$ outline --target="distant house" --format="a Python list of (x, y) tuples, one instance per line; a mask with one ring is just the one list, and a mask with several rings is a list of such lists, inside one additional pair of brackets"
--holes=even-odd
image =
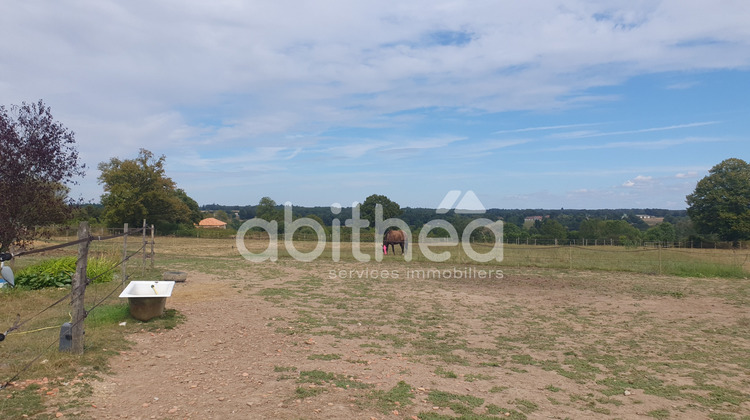
[(543, 216), (539, 215), (534, 215), (536, 216), (529, 216), (525, 217), (523, 225), (523, 227), (528, 229), (535, 225), (536, 221), (542, 221), (545, 219), (551, 217), (548, 215)]
[(226, 229), (226, 223), (215, 218), (206, 218), (201, 220), (197, 226), (198, 228), (211, 229)]

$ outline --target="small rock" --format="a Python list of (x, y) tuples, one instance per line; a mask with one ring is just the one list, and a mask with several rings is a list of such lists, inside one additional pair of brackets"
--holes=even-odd
[(625, 396), (629, 396), (632, 395), (631, 391), (627, 390), (625, 390), (624, 393)]
[(218, 397), (218, 400), (221, 401), (225, 401), (225, 397)]
[(174, 407), (169, 410), (168, 409), (168, 414), (173, 414), (177, 412), (178, 410), (178, 408), (176, 407)]
[(56, 418), (60, 418), (63, 417), (63, 413), (61, 412), (56, 412), (55, 416)]

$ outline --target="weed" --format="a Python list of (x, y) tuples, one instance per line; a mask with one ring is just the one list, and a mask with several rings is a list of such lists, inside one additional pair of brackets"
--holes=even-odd
[(668, 409), (656, 409), (658, 410), (653, 410), (646, 413), (647, 416), (652, 417), (656, 419), (665, 419), (670, 417), (670, 413)]
[(399, 407), (404, 407), (411, 404), (414, 397), (412, 391), (412, 387), (403, 381), (401, 381), (388, 391), (375, 390), (370, 394), (370, 398), (373, 402), (374, 406), (384, 413), (388, 413)]
[(308, 355), (308, 360), (323, 360), (325, 361), (338, 360), (342, 358), (342, 355), (333, 353), (334, 354), (313, 354), (309, 356)]
[(437, 375), (441, 377), (450, 379), (454, 379), (458, 377), (454, 372), (445, 370), (441, 367), (437, 367), (434, 372)]
[(478, 374), (468, 374), (464, 376), (464, 380), (467, 382), (473, 382), (479, 380), (490, 380), (495, 379), (495, 377), (490, 375)]
[(455, 394), (436, 390), (429, 393), (428, 400), (431, 403), (438, 406), (448, 407), (456, 413), (462, 415), (474, 415), (474, 409), (480, 406), (484, 403), (484, 399), (468, 395)]

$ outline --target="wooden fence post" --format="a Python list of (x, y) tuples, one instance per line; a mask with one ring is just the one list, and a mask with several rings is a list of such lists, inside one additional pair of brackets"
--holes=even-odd
[(89, 223), (84, 221), (79, 223), (78, 238), (85, 241), (79, 244), (75, 275), (72, 280), (71, 295), (72, 315), (72, 328), (71, 332), (72, 338), (72, 352), (76, 354), (83, 354), (84, 350), (84, 323), (85, 315), (84, 302), (85, 290), (88, 281), (87, 276), (87, 262), (89, 246)]
[(569, 269), (572, 270), (573, 268), (573, 262), (572, 251), (572, 247), (573, 246), (569, 245)]
[(124, 223), (123, 234), (124, 232), (123, 241), (123, 252), (122, 256), (121, 275), (121, 282), (123, 285), (126, 280), (127, 276), (127, 267), (126, 269), (127, 261), (127, 241), (129, 226), (128, 228), (128, 223)]
[(150, 261), (151, 269), (154, 269), (154, 243), (155, 229), (153, 223), (151, 226), (151, 238)]
[(147, 249), (146, 248), (147, 241), (146, 240), (146, 219), (143, 219), (142, 232), (142, 243), (143, 247), (142, 258), (142, 277), (145, 276), (146, 258)]
[(662, 260), (661, 247), (661, 243), (660, 243), (657, 245), (658, 249), (659, 275), (663, 274), (662, 273)]

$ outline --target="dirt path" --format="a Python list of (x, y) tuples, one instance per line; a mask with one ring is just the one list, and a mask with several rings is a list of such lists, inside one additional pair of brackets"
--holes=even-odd
[[(702, 344), (689, 328), (676, 329), (671, 339), (684, 339), (686, 343), (668, 344), (653, 341), (664, 334), (653, 325), (678, 326), (686, 320), (714, 328), (735, 328), (745, 309), (708, 297), (673, 299), (657, 292), (640, 297), (621, 291), (615, 282), (606, 295), (595, 287), (580, 287), (579, 279), (557, 280), (538, 277), (509, 277), (490, 285), (480, 282), (322, 281), (327, 267), (272, 266), (214, 277), (191, 272), (187, 283), (178, 284), (167, 305), (186, 315), (186, 321), (173, 330), (133, 334), (133, 348), (112, 359), (112, 374), (95, 383), (88, 414), (95, 418), (161, 419), (166, 418), (268, 418), (353, 419), (412, 418), (429, 413), (452, 416), (462, 409), (457, 403), (503, 418), (649, 418), (671, 412), (681, 418), (706, 418), (723, 405), (701, 407), (688, 400), (667, 398), (640, 389), (637, 374), (642, 366), (657, 366), (670, 356), (667, 351), (701, 350)], [(662, 388), (693, 383), (687, 371), (662, 371)], [(594, 346), (606, 348), (599, 366), (577, 358)], [(632, 383), (625, 395), (600, 394), (608, 387), (617, 390), (612, 374)], [(749, 372), (726, 374), (730, 385), (750, 384)], [(402, 405), (396, 391), (401, 380), (409, 385), (408, 403)], [(726, 409), (739, 414), (750, 412), (748, 399)], [(735, 335), (738, 348), (750, 348), (748, 341)], [(716, 370), (731, 370), (734, 366), (716, 366)], [(623, 360), (608, 361), (609, 353)], [(475, 404), (472, 396), (483, 397)]]

